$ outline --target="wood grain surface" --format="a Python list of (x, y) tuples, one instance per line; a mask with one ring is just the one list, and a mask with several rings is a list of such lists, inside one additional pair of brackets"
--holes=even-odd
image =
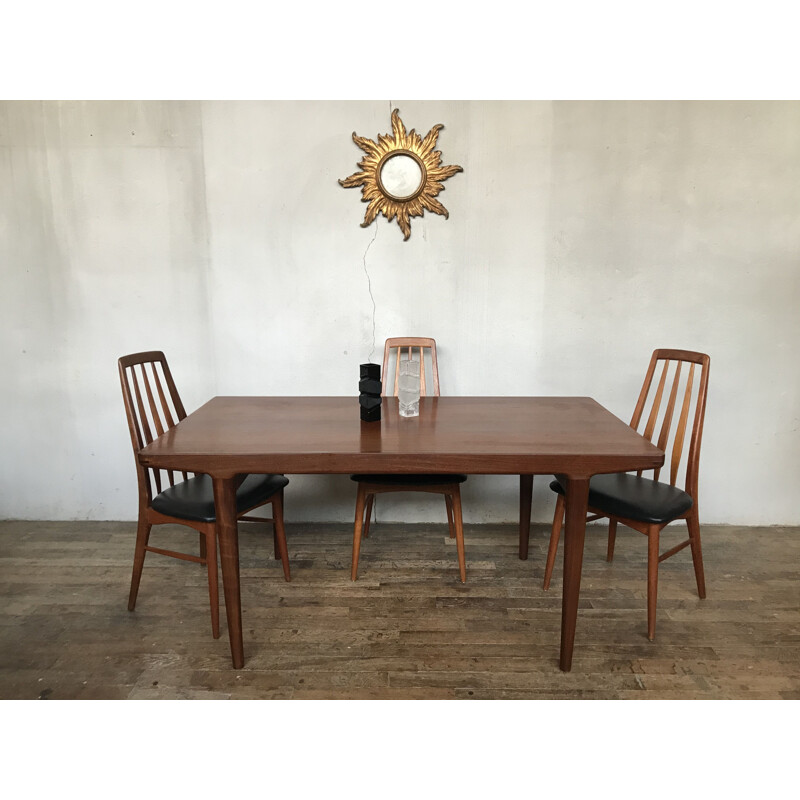
[[(654, 643), (646, 637), (646, 557), (639, 534), (623, 528), (618, 531), (615, 562), (606, 564), (604, 528), (588, 526), (574, 666), (569, 674), (558, 669), (561, 593), (541, 589), (549, 526), (533, 526), (528, 561), (519, 560), (517, 525), (465, 525), (470, 581), (460, 583), (454, 549), (443, 515), (438, 525), (377, 524), (362, 547), (363, 576), (353, 584), (349, 575), (351, 526), (286, 524), (294, 580), (286, 584), (266, 525), (241, 526), (240, 545), (243, 623), (249, 646), (245, 668), (232, 671), (226, 639), (214, 640), (208, 628), (206, 574), (199, 565), (155, 557), (145, 570), (136, 612), (128, 613), (126, 603), (136, 525), (129, 522), (0, 522), (0, 699), (180, 698), (457, 699), (800, 699), (800, 528), (703, 526), (709, 598), (697, 598), (690, 557), (685, 551), (663, 564), (659, 603), (659, 633)], [(180, 547), (193, 532), (165, 526), (160, 543)], [(665, 530), (664, 541), (683, 532)]]
[(656, 467), (663, 463), (663, 453), (589, 397), (421, 397), (419, 417), (400, 417), (397, 398), (384, 398), (381, 421), (368, 423), (360, 421), (357, 397), (215, 397), (142, 451), (140, 460), (144, 465), (165, 468), (177, 464), (183, 469), (222, 475), (228, 472), (311, 473), (392, 472), (457, 472), (494, 474), (553, 473), (587, 474)]

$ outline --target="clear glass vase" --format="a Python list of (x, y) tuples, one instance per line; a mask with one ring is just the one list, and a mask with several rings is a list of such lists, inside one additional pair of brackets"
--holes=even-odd
[(420, 386), (420, 361), (402, 360), (399, 365), (398, 388), (399, 410), (400, 415), (404, 417), (413, 417), (419, 415)]

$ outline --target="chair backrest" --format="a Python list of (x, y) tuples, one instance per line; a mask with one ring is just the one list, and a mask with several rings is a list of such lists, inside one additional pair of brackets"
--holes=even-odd
[[(138, 453), (145, 446), (187, 416), (163, 352), (159, 351), (149, 351), (124, 356), (118, 359), (118, 365), (122, 391), (139, 480), (140, 499), (149, 503), (153, 496), (151, 477), (154, 483), (156, 495), (162, 491), (161, 470), (144, 469), (138, 462)], [(175, 485), (174, 471), (166, 471), (170, 485)], [(182, 473), (183, 480), (187, 478), (187, 473)]]
[[(666, 453), (665, 468), (669, 465), (669, 483), (675, 487), (681, 470), (685, 466), (685, 491), (696, 499), (697, 493), (699, 458), (705, 412), (710, 362), (709, 356), (698, 352), (669, 349), (658, 349), (653, 352), (643, 385), (632, 417), (631, 426)], [(654, 479), (659, 480), (661, 468), (654, 470)], [(677, 424), (673, 427), (673, 417), (679, 407)], [(686, 431), (690, 429), (688, 449), (685, 445)], [(650, 391), (657, 379), (656, 387), (651, 397)], [(659, 438), (653, 440), (657, 429)], [(659, 370), (659, 361), (664, 363)]]
[[(420, 396), (428, 396), (428, 382), (432, 384), (432, 396), (440, 395), (436, 347), (435, 339), (423, 337), (396, 337), (387, 339), (385, 343), (382, 373), (383, 391), (384, 396), (392, 395), (397, 396), (398, 392), (400, 361), (409, 359), (420, 361)], [(390, 361), (394, 358), (393, 383), (393, 391), (388, 391), (389, 382), (388, 378)], [(426, 378), (426, 372), (429, 368), (431, 377)], [(426, 363), (426, 350), (428, 354)]]

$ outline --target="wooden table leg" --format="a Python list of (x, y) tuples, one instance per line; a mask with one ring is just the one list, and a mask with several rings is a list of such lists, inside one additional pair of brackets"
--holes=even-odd
[(520, 504), (519, 527), (519, 559), (526, 560), (528, 556), (528, 547), (530, 530), (531, 512), (532, 504), (533, 474), (520, 474)]
[(240, 587), (238, 536), (236, 512), (236, 478), (215, 478), (213, 480), (216, 517), (216, 525), (222, 574), (228, 628), (233, 667), (240, 670), (244, 665)]
[(564, 556), (560, 668), (564, 671), (571, 671), (574, 639), (579, 599), (589, 486), (589, 478), (566, 478), (566, 513), (564, 537)]
[(359, 557), (365, 506), (367, 492), (363, 484), (359, 482), (357, 494), (354, 527), (354, 533), (351, 563), (351, 580), (355, 581), (357, 577)]

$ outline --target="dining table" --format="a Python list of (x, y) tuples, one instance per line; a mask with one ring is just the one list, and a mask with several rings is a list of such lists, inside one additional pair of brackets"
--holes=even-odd
[(216, 396), (139, 451), (139, 460), (144, 467), (208, 474), (213, 482), (219, 550), (232, 665), (237, 670), (244, 666), (237, 521), (235, 495), (237, 487), (247, 474), (454, 473), (519, 476), (520, 557), (525, 557), (530, 527), (534, 475), (556, 475), (566, 488), (560, 656), (559, 665), (563, 671), (571, 670), (579, 599), (589, 485), (592, 475), (656, 468), (664, 463), (664, 453), (591, 397), (478, 397), (456, 396), (420, 398), (418, 417), (400, 416), (396, 397), (383, 397), (380, 420), (361, 421), (357, 396)]

